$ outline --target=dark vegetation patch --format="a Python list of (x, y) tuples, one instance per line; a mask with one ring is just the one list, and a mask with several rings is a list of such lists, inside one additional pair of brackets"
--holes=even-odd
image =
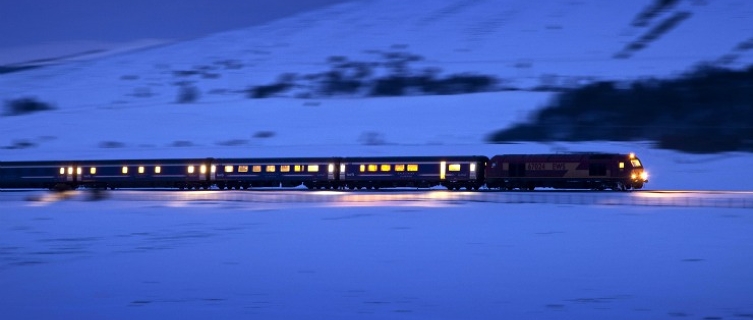
[(740, 71), (707, 66), (703, 66), (678, 78), (669, 80), (647, 79), (624, 83), (605, 81), (595, 83), (561, 93), (548, 105), (533, 115), (531, 121), (496, 132), (488, 139), (492, 142), (499, 143), (515, 141), (654, 141), (658, 147), (694, 153), (710, 153), (730, 151), (753, 151), (753, 65)]
[(40, 101), (35, 98), (25, 97), (26, 98), (21, 98), (10, 100), (5, 101), (3, 116), (13, 116), (24, 115), (37, 112), (50, 110), (54, 110), (56, 108), (50, 104), (46, 102)]
[(254, 86), (247, 89), (247, 93), (250, 98), (265, 98), (285, 95), (295, 90), (294, 96), (300, 98), (346, 96), (363, 96), (376, 97), (418, 95), (445, 95), (484, 92), (500, 90), (498, 84), (502, 82), (496, 76), (471, 73), (463, 73), (442, 75), (440, 69), (430, 67), (418, 68), (413, 64), (426, 60), (421, 56), (401, 51), (373, 51), (378, 58), (376, 62), (352, 61), (343, 56), (332, 56), (327, 59), (328, 70), (323, 72), (301, 75), (286, 73), (279, 76), (277, 81), (270, 84)]

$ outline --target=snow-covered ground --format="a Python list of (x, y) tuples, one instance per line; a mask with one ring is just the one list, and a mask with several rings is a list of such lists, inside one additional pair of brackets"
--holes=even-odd
[(744, 319), (753, 317), (753, 215), (746, 209), (600, 206), (429, 201), (425, 202), (281, 204), (225, 202), (125, 202), (112, 200), (101, 202), (68, 201), (47, 203), (12, 201), (3, 204), (0, 257), (0, 307), (4, 319), (209, 319), (501, 319)]

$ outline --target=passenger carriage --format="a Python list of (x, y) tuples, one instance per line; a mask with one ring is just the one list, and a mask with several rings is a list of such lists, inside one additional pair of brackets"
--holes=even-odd
[(426, 156), (422, 157), (351, 157), (342, 159), (341, 185), (350, 189), (360, 189), (364, 188), (371, 189), (405, 187), (428, 188), (438, 186), (443, 186), (449, 189), (458, 190), (462, 188), (478, 190), (484, 183), (484, 167), (489, 158), (482, 156), (441, 156), (433, 157)]

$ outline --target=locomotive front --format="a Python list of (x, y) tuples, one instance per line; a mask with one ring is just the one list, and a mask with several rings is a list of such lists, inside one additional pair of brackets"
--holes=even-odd
[[(648, 172), (644, 168), (640, 160), (634, 153), (630, 153), (628, 156), (629, 163), (631, 167), (629, 171), (629, 175), (630, 179), (629, 185), (634, 189), (641, 189), (648, 180)], [(625, 164), (621, 163), (619, 164), (622, 166)]]

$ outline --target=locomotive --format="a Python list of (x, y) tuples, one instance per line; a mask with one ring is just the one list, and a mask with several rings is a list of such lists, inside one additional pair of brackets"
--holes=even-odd
[(479, 155), (436, 156), (365, 157), (275, 158), (216, 158), (53, 161), (26, 161), (0, 162), (0, 189), (23, 189), (44, 188), (54, 190), (67, 190), (81, 188), (103, 189), (130, 188), (145, 188), (210, 189), (238, 189), (303, 186), (309, 189), (336, 189), (429, 188), (441, 186), (451, 190), (478, 190), (482, 188), (505, 190), (533, 190), (537, 188), (613, 190), (641, 189), (648, 180), (648, 175), (639, 159), (633, 154), (589, 153), (569, 153), (565, 154), (510, 154), (496, 155), (491, 158)]

